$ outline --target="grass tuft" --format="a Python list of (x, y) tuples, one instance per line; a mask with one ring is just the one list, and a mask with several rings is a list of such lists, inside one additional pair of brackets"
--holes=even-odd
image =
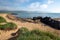
[(10, 39), (17, 40), (60, 40), (60, 37), (57, 36), (49, 32), (44, 32), (39, 30), (35, 30), (29, 31), (29, 30), (25, 28), (21, 28), (15, 33), (19, 34), (15, 37)]
[(0, 23), (6, 22), (6, 20), (2, 17), (0, 15)]

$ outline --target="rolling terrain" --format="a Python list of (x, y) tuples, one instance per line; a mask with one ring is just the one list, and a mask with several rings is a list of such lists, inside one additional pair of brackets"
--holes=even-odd
[(17, 25), (17, 29), (13, 30), (7, 31), (0, 30), (0, 40), (6, 40), (14, 36), (11, 36), (11, 34), (16, 32), (19, 28), (24, 27), (30, 30), (32, 30), (36, 29), (46, 32), (44, 31), (50, 32), (59, 36), (60, 36), (60, 30), (57, 30), (52, 28), (47, 25), (44, 24), (40, 22), (38, 23), (34, 23), (33, 20), (29, 19), (25, 19), (19, 18), (19, 19), (14, 16), (14, 15), (3, 13), (5, 14), (0, 13), (0, 16), (6, 19), (7, 22), (12, 22), (16, 24)]

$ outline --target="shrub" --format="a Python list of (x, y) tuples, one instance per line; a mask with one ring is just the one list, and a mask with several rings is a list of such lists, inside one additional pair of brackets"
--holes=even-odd
[(0, 23), (6, 22), (6, 20), (2, 17), (0, 17)]

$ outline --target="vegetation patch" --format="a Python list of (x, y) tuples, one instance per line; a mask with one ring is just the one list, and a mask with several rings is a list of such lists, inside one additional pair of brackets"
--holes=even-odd
[(22, 28), (18, 30), (15, 34), (19, 34), (18, 35), (14, 37), (9, 39), (10, 40), (60, 40), (60, 37), (57, 36), (49, 32), (45, 32), (37, 30), (35, 30), (29, 31), (29, 30), (25, 28)]
[(0, 24), (1, 22), (0, 26), (0, 30), (10, 30), (18, 28), (17, 27), (17, 25), (16, 24), (11, 22), (7, 22), (4, 18), (0, 16)]
[(10, 30), (18, 28), (16, 27), (18, 26), (14, 23), (10, 22), (3, 25), (0, 25), (0, 29), (3, 30)]
[(0, 15), (0, 23), (6, 22), (6, 20), (2, 17)]

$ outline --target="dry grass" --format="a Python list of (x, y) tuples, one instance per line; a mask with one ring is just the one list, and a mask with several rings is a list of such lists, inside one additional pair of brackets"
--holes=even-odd
[[(16, 24), (18, 26), (16, 30), (6, 31), (1, 31), (0, 29), (0, 34), (1, 32), (0, 36), (0, 40), (6, 40), (10, 38), (11, 36), (12, 38), (11, 33), (15, 33), (19, 28), (24, 27), (25, 27), (30, 30), (38, 29), (42, 31), (45, 31), (50, 32), (55, 34), (60, 35), (60, 30), (58, 30), (48, 27), (50, 26), (45, 25), (42, 23), (33, 23), (27, 22), (23, 22), (16, 20), (11, 20), (5, 16), (9, 15), (7, 14), (0, 14), (0, 16), (4, 17), (5, 18), (7, 22), (12, 22)], [(12, 14), (10, 17), (14, 18)]]

